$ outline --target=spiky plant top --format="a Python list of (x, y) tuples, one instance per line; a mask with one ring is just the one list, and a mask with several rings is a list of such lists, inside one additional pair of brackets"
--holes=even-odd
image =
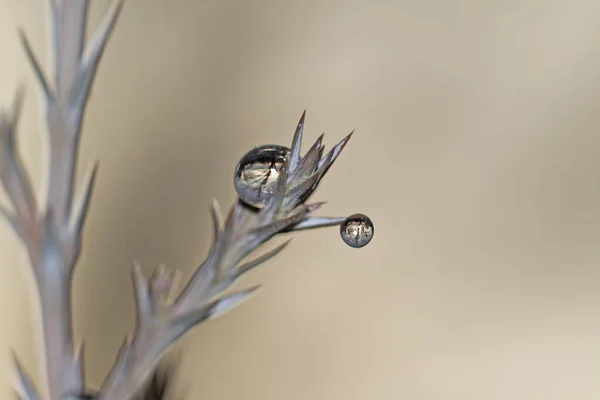
[(179, 296), (171, 300), (173, 275), (161, 267), (147, 280), (143, 277), (138, 264), (133, 267), (133, 281), (136, 295), (137, 317), (136, 331), (131, 343), (124, 343), (117, 362), (102, 391), (109, 393), (118, 393), (120, 397), (130, 395), (130, 383), (135, 379), (137, 388), (154, 369), (163, 352), (177, 339), (198, 323), (217, 317), (246, 299), (258, 286), (247, 288), (218, 298), (219, 294), (226, 290), (241, 276), (276, 255), (286, 247), (289, 240), (270, 251), (242, 264), (243, 259), (278, 234), (298, 230), (340, 225), (346, 218), (316, 217), (311, 214), (325, 203), (305, 203), (306, 199), (310, 196), (350, 138), (351, 133), (321, 158), (323, 151), (322, 136), (302, 158), (300, 152), (304, 123), (304, 113), (297, 127), (289, 154), (286, 158), (275, 185), (275, 189), (263, 209), (258, 210), (247, 205), (239, 199), (232, 205), (223, 223), (217, 200), (212, 201), (213, 239), (208, 256), (196, 271)]

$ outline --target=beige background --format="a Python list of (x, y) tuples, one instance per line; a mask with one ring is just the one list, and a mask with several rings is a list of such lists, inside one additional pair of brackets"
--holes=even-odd
[[(302, 109), (308, 108), (306, 138), (311, 143), (323, 131), (330, 146), (354, 128), (356, 134), (314, 197), (330, 202), (322, 214), (343, 215), (362, 211), (373, 218), (377, 228), (373, 243), (360, 251), (344, 246), (335, 228), (296, 234), (292, 247), (241, 283), (266, 285), (258, 296), (221, 319), (199, 327), (177, 346), (185, 350), (183, 372), (176, 390), (188, 399), (333, 400), (509, 400), (589, 400), (600, 397), (600, 3), (596, 1), (517, 0), (489, 1), (461, 0), (309, 1), (129, 0), (102, 64), (84, 128), (81, 168), (99, 158), (101, 170), (85, 236), (85, 248), (74, 286), (76, 336), (86, 338), (89, 384), (98, 387), (122, 338), (132, 327), (133, 309), (128, 267), (133, 259), (140, 259), (148, 272), (160, 262), (189, 274), (205, 255), (210, 241), (209, 200), (213, 195), (226, 207), (234, 198), (232, 175), (236, 160), (254, 144), (289, 143)], [(40, 171), (47, 159), (38, 90), (18, 43), (15, 26), (24, 26), (45, 65), (49, 65), (45, 0), (0, 0), (0, 101), (8, 106), (18, 82), (28, 82), (28, 95), (22, 128), (22, 148), (38, 189), (47, 183)], [(0, 365), (7, 366), (12, 345), (35, 373), (37, 323), (25, 253), (4, 223), (0, 228)], [(10, 377), (7, 368), (0, 375), (0, 399), (8, 398)], [(94, 0), (92, 22), (94, 27), (108, 2)]]

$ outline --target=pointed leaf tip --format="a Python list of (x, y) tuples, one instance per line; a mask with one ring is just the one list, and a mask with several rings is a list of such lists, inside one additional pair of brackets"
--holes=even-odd
[(298, 125), (303, 125), (305, 120), (306, 114), (306, 109), (304, 109), (300, 119), (298, 123)]
[(9, 147), (7, 149), (14, 152), (15, 138), (18, 124), (20, 120), (21, 112), (24, 100), (24, 85), (18, 85), (13, 98), (13, 102), (11, 108), (8, 110), (0, 110), (0, 135), (4, 141), (4, 145)]
[(36, 388), (28, 374), (27, 374), (14, 350), (15, 349), (11, 349), (11, 357), (13, 362), (13, 366), (17, 375), (19, 382), (20, 388), (24, 393), (27, 399), (28, 400), (38, 400), (39, 396)]
[(223, 225), (223, 220), (219, 204), (214, 196), (211, 200), (210, 210), (211, 212), (211, 216), (213, 224), (213, 244), (216, 244), (221, 234), (221, 230)]
[(70, 102), (80, 108), (83, 108), (88, 100), (91, 89), (94, 81), (98, 66), (103, 55), (107, 44), (109, 40), (124, 6), (125, 0), (113, 0), (109, 8), (105, 13), (99, 27), (95, 31), (87, 45), (81, 67), (78, 73), (77, 79), (72, 86), (69, 96)]
[(85, 373), (84, 371), (85, 365), (84, 357), (85, 355), (85, 344), (83, 340), (82, 340), (77, 347), (75, 352), (73, 356), (73, 364), (74, 372), (73, 376), (77, 376), (77, 382), (73, 382), (74, 385), (77, 386), (79, 382), (83, 382)]
[(295, 133), (293, 137), (292, 143), (290, 151), (290, 172), (294, 171), (298, 165), (300, 161), (301, 155), (301, 145), (303, 133), (303, 130), (305, 122), (306, 111), (305, 109), (297, 125)]
[(337, 226), (341, 225), (346, 219), (345, 217), (309, 217), (304, 219), (295, 225), (289, 228), (289, 231), (295, 231), (311, 229), (320, 228), (326, 227)]
[(72, 217), (72, 230), (73, 234), (79, 237), (81, 236), (84, 224), (89, 211), (92, 196), (97, 178), (99, 167), (99, 162), (96, 161), (88, 175), (85, 185), (80, 196), (79, 206)]
[(30, 42), (23, 28), (18, 26), (17, 32), (22, 45), (24, 49), (28, 60), (33, 69), (46, 98), (47, 101), (53, 99), (51, 87), (45, 73), (42, 68), (40, 63), (37, 57), (34, 52)]
[(351, 138), (354, 133), (354, 129), (352, 132), (345, 137), (328, 152), (326, 156), (319, 162), (318, 167), (319, 168), (325, 164), (325, 169), (323, 172), (323, 176), (327, 172), (329, 168), (335, 161), (339, 155)]
[(256, 285), (256, 286), (243, 290), (239, 291), (216, 300), (213, 306), (209, 312), (209, 318), (212, 319), (216, 318), (224, 314), (248, 299), (251, 294), (261, 287), (261, 285)]
[(293, 172), (290, 178), (290, 187), (291, 189), (297, 186), (307, 179), (316, 171), (321, 154), (321, 149), (324, 136), (323, 132), (303, 157), (302, 156), (297, 167)]
[(172, 290), (174, 273), (173, 271), (168, 270), (164, 264), (160, 264), (154, 271), (150, 279), (150, 288), (152, 292), (152, 296), (154, 301), (163, 301), (167, 299), (171, 293)]
[(289, 239), (272, 250), (252, 260), (245, 263), (239, 267), (237, 272), (235, 275), (235, 279), (239, 278), (242, 275), (252, 269), (258, 266), (277, 255), (289, 245), (292, 240), (292, 238)]
[(307, 213), (311, 213), (322, 207), (328, 203), (325, 201), (320, 201), (322, 202), (310, 203), (312, 204), (307, 204)]
[(138, 261), (133, 261), (131, 268), (131, 278), (134, 290), (136, 309), (137, 325), (140, 326), (146, 323), (152, 312), (152, 307), (148, 283), (142, 272), (141, 265)]
[(98, 65), (97, 64), (102, 54), (115, 26), (125, 4), (125, 0), (113, 0), (108, 10), (104, 15), (100, 25), (89, 42), (88, 49), (89, 51), (86, 63)]

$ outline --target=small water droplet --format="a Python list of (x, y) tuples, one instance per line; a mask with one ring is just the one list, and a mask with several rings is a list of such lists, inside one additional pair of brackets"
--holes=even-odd
[(360, 214), (353, 214), (346, 219), (340, 228), (340, 234), (344, 242), (348, 245), (354, 248), (360, 248), (366, 246), (372, 239), (374, 232), (374, 226), (371, 220), (366, 215)]
[(278, 178), (286, 157), (289, 153), (290, 149), (284, 146), (274, 145), (264, 145), (253, 149), (246, 154), (239, 162), (236, 169), (234, 181), (234, 185), (241, 200), (250, 205), (257, 208), (263, 208), (274, 191), (276, 184)]

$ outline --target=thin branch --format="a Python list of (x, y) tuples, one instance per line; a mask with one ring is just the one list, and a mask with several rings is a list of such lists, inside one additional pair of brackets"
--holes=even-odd
[(63, 227), (59, 225), (53, 212), (49, 208), (43, 220), (44, 231), (40, 257), (38, 263), (34, 265), (34, 269), (41, 306), (42, 323), (46, 356), (46, 363), (47, 383), (49, 388), (51, 400), (60, 399), (67, 394), (80, 393), (84, 388), (81, 380), (82, 372), (78, 369), (79, 363), (74, 353), (73, 344), (71, 304), (71, 288), (74, 260), (73, 253), (69, 251), (70, 243), (66, 242), (61, 234)]
[[(348, 140), (349, 136), (337, 145), (322, 159), (323, 145), (321, 136), (303, 158), (299, 156), (304, 122), (304, 113), (293, 138), (292, 148), (281, 169), (270, 198), (263, 210), (252, 210), (239, 200), (231, 207), (225, 222), (221, 222), (218, 204), (214, 199), (210, 208), (213, 222), (213, 243), (207, 258), (194, 273), (178, 297), (172, 302), (165, 302), (166, 292), (173, 287), (169, 279), (162, 293), (151, 290), (159, 276), (170, 276), (160, 270), (155, 272), (149, 284), (141, 273), (139, 266), (135, 266), (132, 273), (137, 312), (137, 325), (131, 344), (126, 344), (126, 350), (121, 351), (102, 388), (100, 400), (119, 400), (128, 398), (144, 385), (165, 350), (181, 336), (194, 326), (208, 319), (215, 318), (247, 298), (257, 288), (250, 288), (215, 300), (213, 299), (229, 287), (242, 275), (281, 253), (289, 241), (258, 257), (240, 265), (242, 259), (278, 234), (289, 231), (339, 225), (344, 218), (312, 217), (311, 214), (322, 206), (324, 202), (309, 204), (302, 203), (313, 191), (331, 164), (337, 157)], [(155, 305), (158, 301), (162, 306), (160, 310)]]
[(170, 345), (193, 327), (202, 322), (210, 319), (214, 319), (245, 301), (260, 286), (256, 286), (223, 297), (206, 304), (198, 306), (183, 314), (172, 313), (167, 315), (151, 314), (151, 319), (148, 325), (136, 327), (136, 332), (131, 343), (125, 342), (110, 373), (102, 386), (98, 400), (120, 400), (129, 399), (136, 394), (146, 384), (148, 379), (156, 368), (160, 359)]
[(48, 383), (52, 400), (59, 399), (67, 393), (81, 393), (85, 389), (81, 360), (83, 354), (73, 355), (71, 308), (71, 292), (72, 278), (81, 247), (82, 230), (88, 212), (97, 169), (93, 169), (83, 190), (82, 200), (79, 209), (72, 214), (73, 192), (82, 122), (93, 79), (102, 53), (114, 25), (115, 15), (110, 24), (101, 27), (95, 37), (102, 38), (93, 42), (89, 58), (83, 59), (88, 9), (88, 0), (62, 0), (62, 2), (53, 2), (55, 81), (55, 101), (47, 102), (47, 124), (50, 147), (50, 165), (47, 209), (51, 217), (46, 219), (46, 224), (56, 225), (54, 230), (46, 229), (47, 234), (44, 258), (37, 267), (37, 276), (43, 276), (45, 280), (37, 279), (42, 303), (42, 316), (47, 356)]

